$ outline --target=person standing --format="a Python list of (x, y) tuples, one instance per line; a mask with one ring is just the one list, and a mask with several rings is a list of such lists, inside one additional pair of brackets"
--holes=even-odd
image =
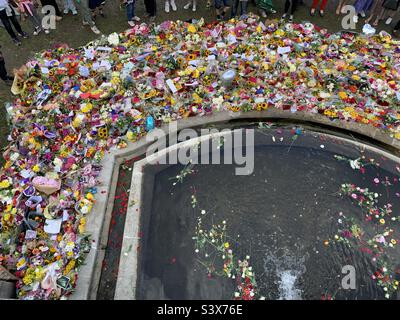
[(136, 24), (134, 23), (140, 21), (139, 17), (135, 15), (135, 8), (136, 0), (122, 0), (122, 5), (123, 3), (126, 7), (127, 16), (128, 20), (128, 24), (132, 27)]
[(355, 10), (356, 8), (356, 13), (362, 15), (360, 16), (364, 18), (366, 17), (366, 13), (371, 9), (374, 0), (356, 0), (356, 2), (354, 4)]
[(99, 15), (105, 18), (105, 16), (103, 10), (105, 4), (105, 0), (89, 0), (89, 7), (91, 10), (93, 19), (94, 19)]
[(63, 14), (68, 14), (69, 11), (71, 11), (73, 15), (77, 15), (77, 11), (74, 2), (74, 0), (63, 0), (64, 8)]
[(382, 5), (381, 17), (388, 16), (387, 20), (385, 22), (386, 25), (390, 25), (400, 5), (400, 0), (385, 0)]
[[(33, 25), (34, 29), (33, 35), (37, 35), (42, 31), (41, 20), (36, 10), (33, 0), (18, 0), (18, 11), (22, 14), (27, 14), (30, 20)], [(49, 29), (45, 29), (45, 33), (49, 33)]]
[[(313, 0), (312, 6), (310, 11), (310, 15), (313, 16), (315, 15), (315, 10), (316, 12), (317, 7), (319, 4), (320, 0)], [(324, 15), (324, 11), (327, 4), (328, 0), (322, 0), (321, 3), (319, 13), (322, 18)]]
[(347, 5), (348, 1), (346, 0), (339, 0), (338, 6), (337, 6), (336, 10), (336, 14), (339, 15), (342, 13), (342, 8)]
[(165, 0), (165, 12), (168, 13), (170, 12), (170, 7), (171, 7), (173, 11), (177, 11), (177, 7), (175, 3), (175, 0)]
[(232, 18), (236, 16), (238, 12), (239, 6), (240, 4), (240, 17), (243, 17), (247, 15), (247, 12), (248, 0), (233, 0), (232, 4), (231, 15)]
[[(11, 85), (12, 81), (13, 81), (14, 77), (8, 75), (7, 72), (5, 65), (5, 61), (2, 53), (0, 50), (0, 79), (2, 79), (6, 84)], [(1, 45), (0, 48), (1, 50)]]
[(290, 10), (289, 22), (293, 22), (293, 19), (294, 13), (296, 10), (298, 2), (298, 0), (286, 0), (285, 3), (284, 9), (284, 13), (282, 17), (282, 19), (284, 19), (286, 18), (288, 13), (289, 13), (289, 8)]
[(77, 0), (77, 2), (80, 8), (81, 13), (83, 20), (83, 25), (89, 25), (91, 29), (95, 34), (99, 34), (101, 33), (100, 31), (95, 24), (95, 23), (93, 20), (91, 11), (89, 7), (89, 0)]
[(2, 22), (7, 32), (10, 36), (15, 44), (20, 47), (21, 43), (21, 42), (18, 37), (15, 33), (11, 25), (12, 24), (20, 37), (27, 38), (28, 36), (22, 29), (16, 18), (15, 12), (13, 7), (10, 5), (8, 0), (0, 0), (0, 19)]
[(156, 16), (156, 0), (144, 0), (145, 7), (146, 11), (146, 16), (150, 17), (151, 20), (154, 20)]
[(256, 2), (259, 12), (263, 18), (266, 18), (267, 16), (267, 12), (272, 13), (276, 13), (276, 12), (273, 5), (272, 0), (257, 0)]
[(397, 37), (398, 35), (399, 30), (400, 32), (400, 19), (399, 19), (393, 30), (393, 32)]

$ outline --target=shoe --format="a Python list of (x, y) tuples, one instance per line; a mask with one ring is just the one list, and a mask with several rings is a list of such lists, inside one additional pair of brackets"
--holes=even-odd
[(321, 11), (320, 9), (319, 14), (322, 18), (324, 15), (324, 11), (322, 10)]
[(134, 21), (128, 21), (129, 26), (134, 27), (135, 25)]
[(33, 33), (34, 36), (36, 36), (43, 30), (39, 27), (36, 27)]
[(70, 9), (64, 9), (63, 13), (66, 15), (67, 13), (68, 15), (69, 10)]
[(50, 30), (48, 29), (46, 29), (44, 30), (45, 34), (49, 34), (50, 32)]
[(209, 0), (207, 2), (206, 8), (210, 8), (211, 6), (211, 1)]
[(84, 26), (89, 25), (89, 23), (85, 21), (82, 22), (82, 23)]
[(313, 7), (310, 11), (310, 15), (313, 16), (315, 15), (315, 10)]
[(265, 10), (261, 10), (263, 9), (259, 10), (259, 12), (263, 18), (267, 18), (267, 14), (266, 14)]
[(58, 21), (62, 20), (62, 17), (60, 16), (56, 16), (56, 21)]
[(282, 15), (281, 20), (282, 20), (286, 19), (287, 15), (286, 13)]
[(78, 14), (79, 13), (75, 10), (73, 11), (72, 12), (72, 13), (74, 16)]
[(193, 4), (193, 6), (192, 11), (195, 12), (196, 10), (196, 4)]
[(98, 29), (95, 25), (91, 27), (91, 30), (96, 34), (100, 34), (101, 33), (99, 29)]
[(393, 19), (391, 18), (393, 17), (389, 17), (386, 21), (385, 23), (386, 25), (390, 25)]
[(139, 22), (141, 19), (137, 16), (135, 16), (131, 19), (137, 22)]
[(171, 0), (171, 4), (170, 2), (173, 11), (177, 11), (177, 7), (175, 3), (175, 0)]
[(293, 22), (293, 15), (290, 15), (289, 20), (289, 22)]
[(270, 9), (271, 14), (275, 14), (278, 12), (276, 10), (272, 9)]
[(21, 42), (18, 38), (13, 38), (13, 41), (15, 45), (20, 46), (21, 46), (22, 43)]
[(361, 16), (361, 17), (365, 18), (366, 17), (366, 13), (363, 11), (362, 10), (360, 14)]
[(184, 6), (184, 9), (187, 10), (190, 8), (191, 4), (190, 2), (188, 3)]
[(22, 34), (19, 34), (20, 37), (25, 38), (25, 39), (29, 37), (27, 33), (26, 32), (22, 32)]
[(170, 12), (170, 6), (169, 1), (166, 1), (165, 4), (165, 12), (168, 13)]

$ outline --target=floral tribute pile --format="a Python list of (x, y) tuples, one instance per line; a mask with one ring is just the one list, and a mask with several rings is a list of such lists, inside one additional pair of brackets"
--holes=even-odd
[[(293, 112), (302, 111), (321, 114), (333, 119), (348, 120), (372, 125), (385, 130), (392, 136), (400, 139), (400, 50), (399, 43), (385, 33), (368, 38), (351, 34), (330, 34), (310, 24), (290, 24), (280, 25), (276, 22), (261, 22), (258, 17), (250, 16), (247, 20), (220, 22), (205, 25), (202, 20), (192, 23), (167, 21), (157, 25), (140, 24), (120, 34), (111, 34), (78, 49), (72, 49), (64, 45), (38, 53), (18, 71), (11, 91), (18, 97), (8, 108), (11, 125), (10, 142), (4, 153), (5, 162), (0, 179), (0, 264), (18, 277), (17, 290), (18, 297), (24, 299), (60, 299), (70, 295), (76, 285), (78, 269), (90, 247), (90, 241), (85, 233), (86, 215), (92, 210), (99, 182), (100, 162), (105, 152), (112, 147), (124, 148), (129, 141), (135, 141), (160, 124), (182, 118), (206, 115), (227, 109), (233, 112), (277, 108)], [(232, 69), (236, 75), (228, 90), (221, 82), (221, 73)]]

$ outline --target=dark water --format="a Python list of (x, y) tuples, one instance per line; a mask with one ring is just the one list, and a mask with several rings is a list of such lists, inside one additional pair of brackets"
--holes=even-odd
[[(399, 199), (395, 194), (399, 189), (397, 183), (389, 187), (374, 184), (372, 179), (387, 177), (392, 180), (397, 176), (396, 163), (368, 151), (362, 152), (368, 158), (372, 158), (381, 163), (381, 167), (368, 166), (364, 175), (352, 169), (348, 163), (336, 160), (334, 154), (343, 155), (353, 159), (359, 157), (362, 151), (352, 144), (332, 138), (327, 139), (316, 133), (303, 130), (295, 141), (291, 129), (278, 130), (274, 129), (256, 129), (255, 142), (255, 163), (253, 175), (245, 176), (235, 176), (235, 165), (195, 165), (195, 172), (173, 186), (172, 178), (181, 172), (183, 165), (164, 166), (158, 173), (154, 174), (154, 167), (148, 167), (145, 172), (145, 190), (142, 231), (143, 235), (139, 260), (140, 267), (137, 294), (138, 299), (232, 299), (236, 286), (231, 279), (217, 277), (208, 278), (206, 269), (198, 262), (193, 239), (197, 219), (202, 209), (206, 209), (209, 223), (219, 223), (226, 220), (234, 252), (241, 257), (249, 255), (260, 291), (268, 299), (321, 299), (322, 294), (332, 294), (337, 299), (384, 299), (384, 293), (369, 276), (375, 271), (370, 255), (356, 248), (332, 241), (326, 247), (323, 240), (330, 239), (338, 232), (338, 213), (342, 212), (351, 217), (368, 233), (374, 235), (371, 223), (365, 222), (360, 208), (347, 197), (338, 196), (338, 191), (342, 183), (352, 183), (378, 193), (380, 206), (389, 202), (393, 204), (393, 214), (398, 215), (400, 204)], [(341, 290), (342, 269), (343, 265), (354, 265), (356, 272), (356, 290)], [(387, 260), (399, 267), (400, 251), (397, 247), (388, 249)], [(192, 208), (191, 196), (195, 189), (198, 203), (197, 208)]]

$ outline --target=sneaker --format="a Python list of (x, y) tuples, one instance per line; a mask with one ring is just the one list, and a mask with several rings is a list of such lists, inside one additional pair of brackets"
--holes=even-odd
[(75, 10), (73, 11), (72, 12), (72, 13), (74, 16), (78, 14), (79, 13)]
[(165, 12), (168, 13), (170, 12), (170, 6), (169, 1), (166, 1), (165, 4)]
[(50, 32), (50, 30), (48, 29), (46, 29), (44, 30), (45, 34), (49, 34)]
[(271, 14), (275, 14), (278, 12), (276, 10), (272, 9), (270, 9)]
[(66, 15), (67, 13), (68, 15), (69, 10), (70, 9), (64, 9), (63, 13)]
[(94, 25), (95, 26), (91, 26), (91, 30), (96, 34), (100, 34), (101, 33), (99, 29)]
[(286, 13), (282, 15), (281, 20), (282, 20), (286, 19), (287, 15)]
[(26, 32), (22, 32), (22, 34), (19, 34), (20, 37), (25, 38), (25, 39), (29, 37), (27, 33)]
[(321, 11), (320, 9), (319, 14), (322, 18), (324, 15), (324, 11), (322, 10)]
[(313, 8), (311, 8), (310, 13), (311, 16), (314, 16), (315, 15), (315, 11), (317, 11)]
[(177, 7), (175, 3), (175, 0), (171, 0), (171, 6), (173, 11), (177, 11)]
[(86, 21), (83, 21), (82, 24), (85, 26), (90, 24)]
[(386, 25), (390, 25), (393, 19), (391, 18), (393, 17), (389, 17), (386, 21), (385, 23)]
[(135, 25), (134, 21), (128, 21), (129, 26), (134, 27)]
[(43, 30), (39, 27), (36, 27), (33, 33), (34, 36), (36, 36)]
[(17, 38), (13, 38), (13, 41), (15, 45), (20, 46), (21, 46), (21, 41)]
[(141, 19), (137, 16), (135, 16), (131, 19), (137, 22), (139, 22)]
[(211, 0), (208, 0), (207, 3), (206, 7), (209, 8), (211, 7)]
[(289, 22), (293, 22), (293, 15), (290, 15), (289, 18)]
[(193, 6), (192, 11), (195, 12), (196, 10), (196, 4), (193, 4)]
[(365, 18), (366, 17), (366, 13), (363, 11), (362, 10), (360, 14), (361, 16), (361, 17)]
[(263, 18), (267, 18), (267, 14), (266, 14), (265, 10), (261, 10), (263, 9), (259, 10), (259, 12)]
[(185, 10), (188, 10), (190, 8), (191, 4), (189, 1), (184, 7)]

